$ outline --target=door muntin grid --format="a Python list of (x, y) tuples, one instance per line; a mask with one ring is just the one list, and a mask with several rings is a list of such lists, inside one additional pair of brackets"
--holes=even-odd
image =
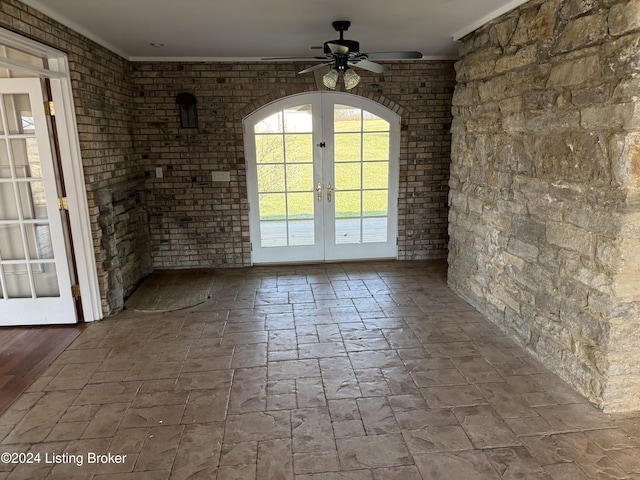
[(2, 299), (60, 297), (60, 292), (52, 244), (51, 229), (47, 207), (38, 140), (29, 94), (25, 93), (0, 93), (0, 295)]
[(364, 109), (348, 105), (334, 104), (333, 116), (335, 203), (335, 245), (348, 245), (372, 243), (384, 243), (388, 241), (390, 135), (390, 123), (382, 118)]
[(260, 247), (310, 246), (315, 244), (315, 214), (313, 144), (313, 128), (312, 105), (307, 104), (281, 110), (269, 116), (256, 124), (254, 129), (256, 160), (260, 237)]

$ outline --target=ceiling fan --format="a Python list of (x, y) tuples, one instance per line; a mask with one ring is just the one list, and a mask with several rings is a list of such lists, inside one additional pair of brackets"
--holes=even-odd
[(322, 47), (324, 56), (312, 57), (324, 61), (321, 63), (298, 72), (301, 75), (330, 65), (330, 71), (323, 76), (323, 83), (327, 88), (335, 89), (340, 76), (342, 74), (346, 90), (351, 90), (359, 83), (360, 77), (351, 67), (356, 67), (376, 73), (383, 73), (389, 68), (371, 60), (422, 59), (422, 53), (415, 51), (381, 52), (361, 53), (358, 41), (344, 39), (344, 33), (351, 25), (350, 21), (342, 20), (332, 22), (333, 28), (341, 34), (339, 39), (325, 42)]

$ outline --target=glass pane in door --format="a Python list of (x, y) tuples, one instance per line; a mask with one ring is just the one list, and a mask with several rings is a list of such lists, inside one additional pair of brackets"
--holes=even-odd
[(35, 138), (23, 138), (21, 139), (15, 139), (11, 140), (11, 152), (13, 157), (16, 170), (16, 177), (24, 177), (41, 178), (42, 174), (38, 152), (37, 144)]
[(3, 274), (6, 284), (7, 298), (32, 298), (32, 290), (30, 285), (27, 267), (26, 263), (21, 263), (19, 264), (7, 264), (3, 266), (4, 276)]
[(57, 274), (54, 263), (35, 263), (31, 265), (34, 282), (35, 295), (37, 298), (50, 297), (55, 297), (59, 296), (59, 289), (57, 278)]
[(54, 259), (51, 237), (50, 226), (47, 224), (33, 224), (29, 223), (24, 225), (28, 251), (30, 259)]
[[(0, 142), (0, 178), (11, 178), (11, 172), (8, 153), (7, 150), (7, 142), (3, 138)], [(2, 133), (0, 131), (0, 136)]]
[(25, 251), (22, 239), (22, 232), (19, 224), (7, 223), (0, 225), (0, 259), (5, 261), (24, 260), (26, 259)]
[(23, 94), (3, 95), (3, 102), (5, 107), (6, 117), (6, 122), (4, 130), (8, 130), (12, 134), (35, 134), (35, 127), (28, 94)]
[(257, 123), (254, 129), (255, 136), (258, 200), (260, 231), (260, 247), (304, 246), (313, 245), (315, 237), (314, 224), (314, 200), (315, 190), (313, 178), (313, 157), (312, 114), (311, 105), (301, 105), (296, 107), (282, 110)]
[(334, 136), (335, 220), (335, 244), (342, 245), (388, 242), (388, 221), (390, 134), (390, 124), (385, 120), (365, 110), (351, 106), (335, 104), (334, 109)]
[[(1, 48), (3, 56), (14, 61), (27, 65), (43, 68), (47, 68), (45, 60), (43, 57), (31, 54), (16, 48), (10, 47), (7, 45), (2, 45)], [(30, 74), (17, 69), (0, 68), (0, 78), (23, 78), (34, 77)]]

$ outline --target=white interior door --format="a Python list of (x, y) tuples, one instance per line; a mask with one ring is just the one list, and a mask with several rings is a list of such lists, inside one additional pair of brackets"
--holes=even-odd
[(73, 298), (61, 216), (57, 208), (57, 195), (56, 178), (46, 119), (44, 113), (41, 81), (36, 78), (0, 79), (0, 325), (26, 325), (76, 323), (76, 316)]
[(381, 105), (358, 96), (329, 92), (317, 92), (289, 97), (266, 106), (245, 119), (245, 147), (247, 155), (247, 178), (253, 263), (273, 263), (385, 258), (396, 258), (398, 173), (399, 117)]

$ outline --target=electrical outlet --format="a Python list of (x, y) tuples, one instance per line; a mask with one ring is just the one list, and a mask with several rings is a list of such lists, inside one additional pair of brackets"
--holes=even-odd
[(157, 167), (156, 166), (155, 171), (156, 178), (163, 178), (163, 171), (162, 167)]
[(229, 182), (230, 180), (230, 172), (226, 171), (215, 171), (211, 172), (211, 177), (213, 182)]

